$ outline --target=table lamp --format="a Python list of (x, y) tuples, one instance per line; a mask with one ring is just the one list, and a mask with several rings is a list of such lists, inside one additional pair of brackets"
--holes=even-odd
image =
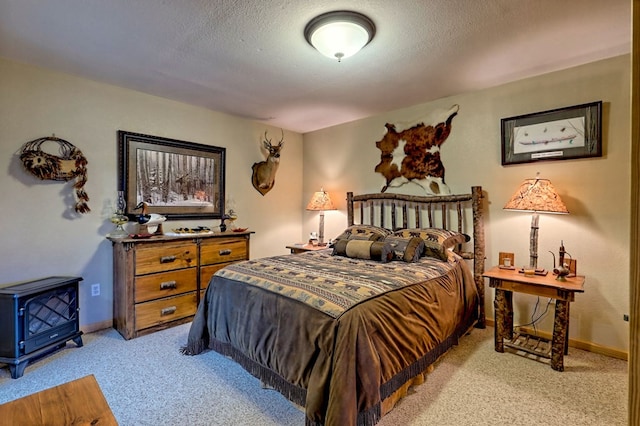
[(538, 249), (538, 213), (569, 214), (568, 210), (558, 194), (556, 190), (549, 180), (537, 177), (532, 179), (527, 179), (521, 184), (513, 195), (503, 208), (505, 210), (521, 211), (533, 213), (532, 217), (530, 239), (530, 266), (539, 272), (537, 267)]
[(321, 187), (321, 190), (315, 193), (307, 205), (306, 210), (313, 211), (320, 211), (319, 226), (319, 230), (318, 241), (319, 245), (324, 245), (324, 210), (336, 210), (328, 194)]

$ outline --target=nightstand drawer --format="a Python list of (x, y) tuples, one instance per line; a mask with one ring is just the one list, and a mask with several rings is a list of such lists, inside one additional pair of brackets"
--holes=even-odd
[(153, 243), (141, 245), (136, 248), (135, 269), (137, 275), (141, 275), (158, 272), (167, 271), (197, 266), (197, 245), (190, 241), (180, 241), (182, 242), (162, 243)]
[(135, 318), (136, 330), (140, 330), (167, 322), (169, 322), (194, 315), (197, 309), (196, 300), (196, 291), (179, 296), (176, 296), (138, 304), (135, 305)]
[(209, 265), (218, 263), (229, 262), (244, 260), (248, 258), (247, 248), (248, 240), (235, 238), (228, 238), (226, 239), (219, 239), (206, 241), (202, 241), (200, 254), (201, 258), (201, 265)]
[(191, 268), (136, 277), (135, 282), (135, 302), (137, 303), (165, 297), (172, 296), (197, 290), (197, 267)]

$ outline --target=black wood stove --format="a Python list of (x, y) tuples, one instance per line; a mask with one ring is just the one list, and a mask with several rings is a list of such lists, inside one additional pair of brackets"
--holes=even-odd
[(0, 363), (8, 363), (12, 379), (21, 378), (28, 362), (65, 346), (68, 340), (72, 340), (79, 348), (83, 345), (79, 323), (78, 285), (82, 278), (78, 277), (59, 277), (55, 276), (32, 281), (4, 286), (0, 287)]

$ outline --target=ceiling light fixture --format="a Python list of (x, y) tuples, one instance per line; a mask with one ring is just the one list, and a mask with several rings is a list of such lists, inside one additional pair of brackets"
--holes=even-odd
[(304, 31), (304, 35), (307, 42), (324, 55), (330, 58), (337, 58), (339, 63), (344, 58), (348, 58), (356, 53), (369, 43), (374, 37), (376, 30), (375, 25), (371, 19), (364, 15), (353, 11), (333, 11), (318, 16), (312, 19), (306, 26)]

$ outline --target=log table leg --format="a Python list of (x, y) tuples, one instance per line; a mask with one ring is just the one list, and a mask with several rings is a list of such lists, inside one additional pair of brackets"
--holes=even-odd
[(512, 340), (513, 336), (513, 318), (512, 293), (497, 288), (495, 289), (494, 310), (495, 330), (494, 334), (495, 342), (495, 351), (500, 352), (504, 352), (504, 339)]
[(562, 300), (556, 300), (555, 314), (553, 334), (552, 343), (551, 364), (552, 369), (562, 372), (564, 369), (563, 361), (567, 343), (567, 329), (569, 309), (569, 302)]

